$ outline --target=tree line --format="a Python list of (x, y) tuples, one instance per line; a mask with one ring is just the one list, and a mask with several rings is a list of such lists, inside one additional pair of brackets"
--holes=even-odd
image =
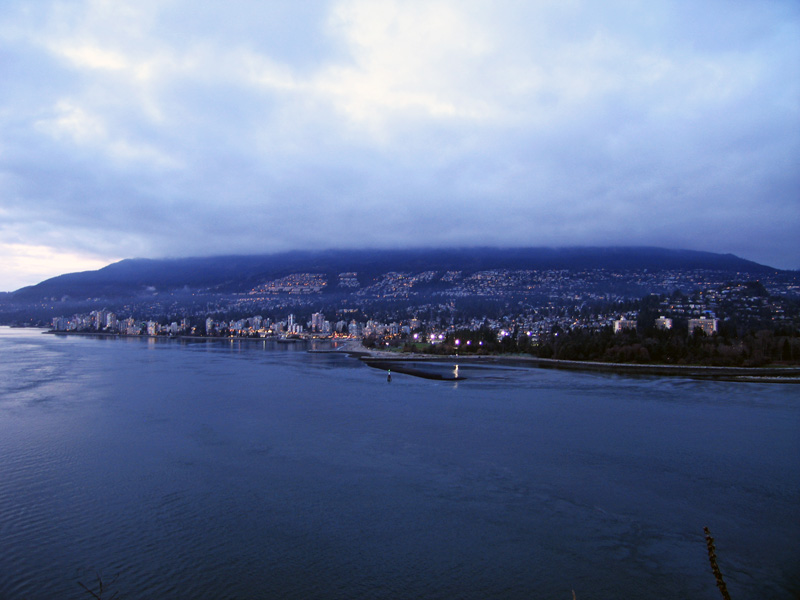
[(566, 330), (555, 327), (550, 334), (536, 339), (515, 329), (502, 337), (488, 326), (475, 330), (462, 329), (447, 334), (443, 341), (435, 344), (415, 344), (407, 341), (403, 347), (404, 351), (448, 355), (525, 354), (542, 358), (619, 363), (757, 367), (769, 365), (800, 365), (800, 335), (795, 331), (784, 329), (749, 331), (739, 336), (734, 328), (718, 334), (707, 335), (698, 329), (691, 333), (684, 329), (659, 330), (654, 328), (643, 330), (629, 329), (615, 334), (610, 326), (595, 330), (580, 329)]

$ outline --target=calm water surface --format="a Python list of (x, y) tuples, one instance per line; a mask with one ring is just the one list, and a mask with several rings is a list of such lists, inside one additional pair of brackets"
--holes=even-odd
[(709, 526), (716, 539), (719, 561), (733, 599), (798, 598), (800, 589), (800, 386), (699, 381), (679, 378), (631, 377), (531, 369), (459, 367), (466, 382), (434, 381), (396, 374), (388, 385), (385, 374), (342, 355), (306, 353), (304, 346), (251, 342), (188, 342), (51, 336), (35, 331), (0, 328), (0, 599), (88, 598), (77, 582), (92, 585), (97, 571), (121, 598), (526, 598), (632, 598), (719, 599), (707, 558), (702, 527)]

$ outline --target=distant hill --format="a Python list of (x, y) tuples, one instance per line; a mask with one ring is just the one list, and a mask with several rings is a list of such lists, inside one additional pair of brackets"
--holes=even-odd
[(13, 292), (10, 296), (14, 302), (29, 302), (47, 298), (117, 298), (134, 297), (148, 293), (187, 290), (215, 293), (244, 292), (264, 282), (296, 273), (318, 273), (326, 275), (330, 281), (336, 281), (340, 272), (356, 272), (362, 284), (386, 272), (461, 271), (465, 274), (491, 269), (580, 270), (603, 268), (614, 271), (708, 270), (756, 274), (776, 271), (769, 267), (728, 254), (646, 247), (571, 247), (567, 248), (455, 248), (439, 249), (299, 251), (276, 254), (159, 259), (126, 259), (95, 271), (65, 274)]

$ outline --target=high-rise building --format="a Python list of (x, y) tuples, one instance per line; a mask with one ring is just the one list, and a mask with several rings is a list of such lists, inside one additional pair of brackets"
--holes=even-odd
[(354, 320), (351, 320), (348, 326), (348, 335), (355, 337), (360, 337), (363, 333), (363, 326)]

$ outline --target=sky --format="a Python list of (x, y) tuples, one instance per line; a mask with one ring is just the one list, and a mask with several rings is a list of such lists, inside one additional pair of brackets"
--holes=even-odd
[(297, 249), (415, 247), (648, 245), (730, 253), (779, 268), (800, 269), (800, 5), (796, 0), (602, 0), (343, 0), (198, 2), (186, 0), (3, 0), (0, 31), (0, 291), (10, 291), (62, 273), (95, 269), (124, 258), (269, 253)]

